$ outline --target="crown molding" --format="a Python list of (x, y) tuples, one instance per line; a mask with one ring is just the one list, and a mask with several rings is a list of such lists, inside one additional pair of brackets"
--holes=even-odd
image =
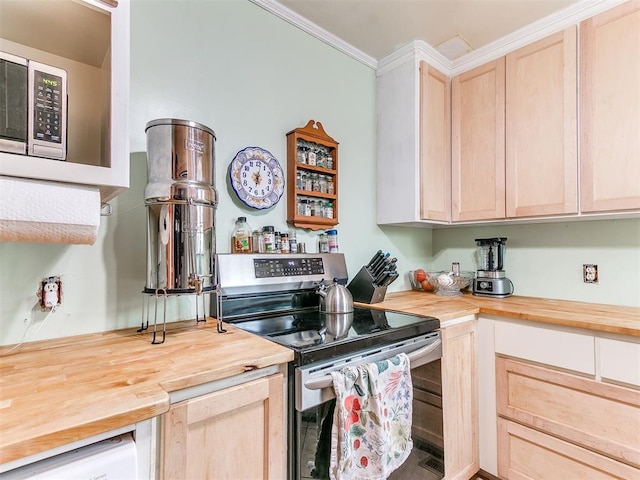
[(419, 61), (424, 60), (432, 66), (448, 76), (452, 66), (452, 62), (432, 47), (422, 40), (415, 40), (400, 47), (390, 54), (384, 57), (378, 61), (378, 67), (376, 71), (377, 76), (381, 75), (390, 70), (392, 70), (398, 65), (411, 60)]
[(477, 49), (453, 61), (449, 60), (434, 48), (422, 40), (414, 40), (400, 47), (393, 52), (378, 60), (370, 56), (274, 0), (250, 0), (250, 1), (365, 65), (375, 70), (378, 76), (404, 62), (414, 59), (424, 60), (444, 74), (452, 77), (495, 59), (517, 49), (561, 30), (623, 3), (629, 0), (584, 0), (530, 24), (491, 43)]
[(530, 24), (491, 43), (477, 49), (453, 61), (448, 75), (454, 76), (500, 57), (506, 54), (578, 23), (597, 14), (623, 3), (628, 0), (584, 0)]
[(299, 28), (309, 34), (369, 67), (375, 70), (378, 66), (378, 62), (375, 58), (370, 56), (322, 28), (281, 4), (274, 0), (250, 0), (250, 1), (282, 19), (294, 26)]

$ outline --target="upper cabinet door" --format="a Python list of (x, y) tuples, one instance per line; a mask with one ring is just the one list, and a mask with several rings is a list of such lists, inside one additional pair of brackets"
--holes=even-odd
[(581, 23), (580, 64), (581, 95), (580, 99), (581, 195), (581, 212), (621, 211), (620, 210), (640, 209), (640, 0), (632, 0)]
[(449, 221), (451, 209), (450, 184), (451, 180), (450, 143), (451, 108), (450, 103), (450, 78), (422, 61), (420, 65), (420, 214), (421, 220), (430, 220)]
[(454, 77), (452, 81), (452, 221), (462, 221), (500, 219), (505, 217), (505, 58), (501, 58)]
[(512, 218), (577, 213), (577, 155), (576, 106), (577, 102), (576, 27), (572, 27), (506, 55), (506, 216)]

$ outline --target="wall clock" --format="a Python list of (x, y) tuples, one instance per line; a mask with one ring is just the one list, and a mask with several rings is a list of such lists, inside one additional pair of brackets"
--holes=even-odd
[(237, 153), (232, 161), (229, 171), (231, 185), (239, 199), (249, 207), (257, 209), (266, 209), (275, 205), (280, 199), (284, 191), (284, 176), (283, 171), (277, 159), (269, 152), (259, 147), (247, 147)]

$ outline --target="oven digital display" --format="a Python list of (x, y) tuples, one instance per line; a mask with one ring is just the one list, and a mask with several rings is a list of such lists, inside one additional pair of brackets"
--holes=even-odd
[(309, 275), (324, 274), (324, 267), (322, 257), (310, 257), (308, 258), (278, 258), (270, 259), (264, 258), (254, 259), (255, 278), (283, 277)]

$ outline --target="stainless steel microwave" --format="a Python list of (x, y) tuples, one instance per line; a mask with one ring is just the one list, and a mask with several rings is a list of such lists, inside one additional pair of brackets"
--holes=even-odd
[(59, 68), (0, 51), (0, 152), (27, 155), (62, 160), (66, 160), (67, 150), (67, 130), (68, 110), (67, 72)]

